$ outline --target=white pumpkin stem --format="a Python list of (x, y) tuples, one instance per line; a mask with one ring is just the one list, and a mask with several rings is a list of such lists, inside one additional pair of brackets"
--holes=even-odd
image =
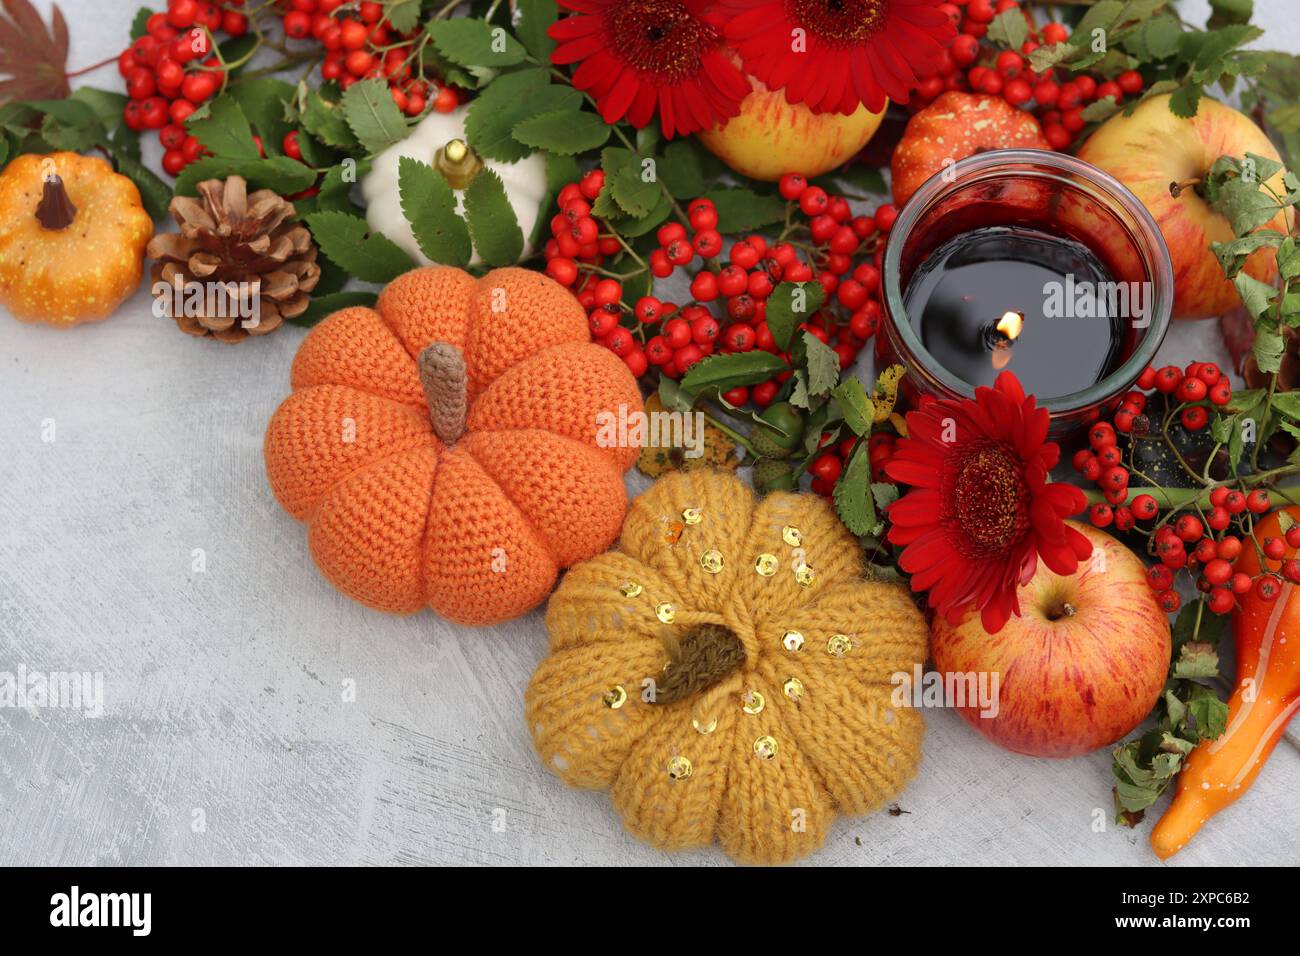
[(435, 157), (434, 166), (453, 190), (464, 190), (483, 167), (483, 162), (476, 152), (462, 139), (453, 139), (439, 149)]
[(465, 432), (468, 408), (467, 395), (467, 369), (460, 349), (447, 342), (433, 342), (420, 352), (418, 360), (419, 374), (434, 431), (445, 444), (453, 445)]

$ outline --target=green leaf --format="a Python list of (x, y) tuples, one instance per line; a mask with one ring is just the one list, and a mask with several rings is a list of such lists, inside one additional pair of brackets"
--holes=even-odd
[(386, 82), (376, 76), (355, 83), (343, 93), (341, 104), (344, 117), (360, 145), (370, 154), (375, 154), (404, 139), (408, 134), (408, 128), (389, 91)]
[(1078, 54), (1080, 49), (1069, 43), (1063, 41), (1054, 44), (1041, 46), (1034, 50), (1029, 57), (1031, 67), (1035, 72), (1042, 73), (1066, 62)]
[(293, 128), (286, 118), (286, 106), (295, 99), (296, 89), (292, 84), (269, 77), (248, 78), (231, 86), (229, 94), (239, 105), (248, 121), (261, 136), (267, 154), (283, 154), (282, 143), (287, 133)]
[(612, 128), (594, 113), (570, 109), (562, 109), (542, 113), (524, 120), (514, 127), (513, 134), (514, 138), (529, 146), (562, 155), (573, 155), (600, 147), (609, 137)]
[(1258, 280), (1243, 271), (1237, 275), (1233, 281), (1236, 288), (1243, 300), (1245, 306), (1252, 318), (1257, 320), (1266, 315), (1272, 306), (1276, 291), (1272, 285)]
[(845, 421), (853, 432), (860, 436), (869, 435), (874, 421), (874, 403), (868, 395), (861, 381), (854, 376), (841, 381), (832, 394), (839, 405)]
[(648, 215), (657, 203), (661, 190), (657, 181), (644, 178), (642, 160), (636, 153), (622, 147), (607, 147), (601, 151), (601, 166), (605, 176), (606, 187), (615, 202), (629, 217), (638, 218)]
[(1200, 642), (1189, 642), (1182, 646), (1173, 667), (1172, 676), (1179, 679), (1216, 677), (1219, 672), (1219, 657), (1211, 644)]
[(1072, 32), (1072, 36), (1077, 37), (1085, 47), (1089, 47), (1093, 39), (1092, 32), (1096, 29), (1109, 30), (1117, 24), (1125, 6), (1122, 0), (1100, 0), (1089, 8)]
[(1170, 111), (1176, 116), (1183, 118), (1191, 118), (1196, 115), (1204, 88), (1198, 83), (1188, 82), (1180, 86), (1172, 94), (1169, 101)]
[(186, 121), (187, 130), (217, 157), (225, 158), (258, 160), (260, 156), (249, 121), (239, 103), (231, 93), (226, 93), (211, 101), (206, 115), (197, 119), (192, 117)]
[(1023, 11), (1014, 7), (999, 14), (988, 25), (986, 36), (991, 42), (1005, 48), (1019, 52), (1022, 45), (1028, 38), (1028, 28)]
[(455, 63), (465, 67), (484, 66), (497, 69), (521, 63), (527, 55), (525, 48), (503, 27), (492, 25), (483, 20), (464, 17), (449, 20), (431, 21), (426, 27), (439, 52)]
[(463, 267), (469, 263), (473, 250), (467, 224), (456, 212), (456, 196), (444, 178), (429, 165), (407, 156), (399, 157), (399, 196), (402, 210), (424, 255), (435, 263)]
[(870, 485), (871, 469), (866, 442), (858, 444), (834, 488), (833, 497), (837, 513), (847, 529), (854, 534), (861, 536), (875, 533), (881, 523), (876, 511)]
[(324, 211), (306, 217), (307, 223), (322, 253), (349, 274), (363, 281), (383, 284), (414, 268), (415, 264), (401, 248), (380, 233), (370, 233), (366, 221), (358, 216), (338, 212)]
[(501, 179), (493, 170), (484, 168), (474, 177), (464, 192), (465, 211), (469, 229), (476, 250), (485, 263), (494, 266), (510, 265), (518, 261), (523, 249), (524, 239), (514, 210), (507, 196)]
[(148, 31), (147, 26), (147, 22), (154, 12), (147, 7), (140, 7), (133, 18), (130, 30), (130, 37), (133, 41), (146, 35)]
[(136, 186), (140, 193), (144, 207), (154, 219), (160, 219), (166, 216), (173, 193), (173, 189), (135, 158), (115, 151), (113, 159), (117, 172), (129, 178)]
[(377, 298), (375, 292), (355, 291), (343, 291), (320, 296), (313, 296), (306, 310), (298, 316), (287, 320), (291, 324), (307, 327), (314, 326), (335, 312), (345, 308), (357, 306), (373, 306)]
[(349, 149), (358, 145), (357, 140), (346, 120), (343, 107), (330, 102), (321, 97), (317, 91), (310, 91), (303, 98), (303, 103), (300, 113), (300, 121), (306, 131), (326, 145), (341, 149)]
[(1289, 280), (1300, 277), (1300, 247), (1293, 237), (1288, 236), (1279, 247), (1277, 255), (1277, 262), (1281, 277), (1285, 280)]
[(1197, 697), (1188, 703), (1188, 710), (1196, 725), (1197, 733), (1200, 739), (1207, 740), (1216, 739), (1221, 736), (1226, 728), (1228, 712), (1227, 704), (1208, 693)]
[(811, 396), (818, 397), (829, 394), (838, 383), (840, 367), (838, 354), (829, 346), (805, 330), (802, 334), (802, 343), (805, 351), (808, 374), (808, 390)]
[(776, 343), (782, 351), (787, 351), (790, 347), (795, 329), (799, 324), (809, 321), (825, 300), (825, 291), (819, 282), (810, 281), (801, 283), (781, 282), (767, 299), (766, 321)]
[(658, 161), (658, 172), (659, 178), (673, 195), (682, 200), (694, 199), (704, 191), (705, 185), (703, 167), (697, 147), (692, 140), (675, 140), (667, 146)]
[(516, 32), (530, 55), (535, 59), (543, 63), (548, 63), (556, 44), (547, 34), (547, 30), (558, 18), (558, 7), (554, 0), (519, 0), (517, 5), (520, 15), (520, 19), (516, 27)]
[(401, 33), (409, 33), (419, 24), (421, 0), (391, 0), (386, 5), (384, 17), (391, 25), (394, 31)]
[(311, 187), (315, 181), (315, 171), (296, 161), (283, 156), (262, 159), (230, 159), (223, 157), (205, 157), (187, 166), (176, 179), (175, 192), (182, 195), (194, 195), (197, 183), (210, 179), (239, 175), (247, 180), (250, 191), (261, 188), (270, 189), (282, 195), (290, 195)]
[(1120, 110), (1120, 106), (1113, 97), (1105, 97), (1094, 101), (1082, 110), (1081, 116), (1084, 121), (1090, 123), (1097, 123), (1102, 122)]
[(714, 202), (719, 220), (716, 228), (723, 233), (752, 232), (763, 226), (782, 221), (785, 215), (785, 201), (778, 196), (758, 194), (748, 189), (738, 188), (710, 189), (705, 195)]
[(776, 355), (758, 350), (719, 354), (708, 357), (692, 366), (682, 378), (681, 387), (693, 394), (710, 387), (723, 391), (740, 386), (746, 386), (766, 381), (789, 367)]
[(498, 77), (470, 104), (466, 118), (466, 136), (468, 141), (482, 156), (502, 162), (518, 162), (533, 151), (513, 136), (514, 128), (522, 121), (540, 113), (563, 109), (576, 110), (582, 103), (582, 95), (566, 84), (551, 84), (548, 72), (542, 69), (525, 69)]
[(1207, 29), (1214, 29), (1231, 24), (1242, 24), (1247, 23), (1251, 20), (1253, 13), (1253, 0), (1208, 0), (1213, 14), (1207, 22)]
[(610, 220), (616, 224), (618, 232), (628, 239), (634, 238), (644, 235), (654, 229), (666, 220), (672, 212), (671, 200), (660, 191), (656, 199), (655, 206), (645, 215), (640, 217)]

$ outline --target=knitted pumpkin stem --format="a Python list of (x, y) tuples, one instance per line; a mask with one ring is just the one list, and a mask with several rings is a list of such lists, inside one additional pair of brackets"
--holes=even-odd
[(662, 704), (675, 703), (710, 687), (740, 667), (746, 659), (743, 646), (739, 638), (728, 628), (715, 624), (701, 624), (688, 631), (679, 641), (674, 641), (666, 632), (665, 640), (671, 659), (655, 689), (654, 702)]
[(71, 201), (61, 177), (57, 175), (50, 175), (44, 181), (42, 196), (35, 210), (36, 219), (45, 230), (61, 230), (71, 225), (75, 219), (77, 210)]
[(423, 349), (418, 358), (419, 375), (434, 431), (445, 444), (453, 445), (465, 432), (468, 408), (467, 395), (467, 371), (461, 351), (451, 343), (435, 342)]

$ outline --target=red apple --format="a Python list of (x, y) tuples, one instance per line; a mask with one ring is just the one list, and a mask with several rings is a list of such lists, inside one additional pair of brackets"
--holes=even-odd
[(1162, 691), (1170, 661), (1170, 626), (1149, 588), (1143, 563), (1115, 538), (1087, 524), (1069, 523), (1093, 542), (1093, 557), (1072, 576), (1056, 575), (1040, 561), (1033, 579), (1017, 591), (1021, 612), (993, 636), (982, 629), (979, 612), (971, 611), (955, 626), (937, 616), (932, 631), (931, 657), (939, 674), (979, 674), (998, 675), (997, 714), (981, 717), (979, 705), (958, 708), (963, 717), (992, 742), (1012, 751), (1039, 757), (1067, 757), (1087, 753), (1118, 741), (1145, 719)]
[[(1263, 131), (1247, 115), (1220, 103), (1203, 98), (1195, 116), (1186, 120), (1170, 112), (1168, 94), (1141, 102), (1131, 115), (1116, 114), (1095, 131), (1079, 150), (1078, 157), (1112, 174), (1141, 200), (1160, 227), (1172, 260), (1175, 286), (1174, 318), (1202, 318), (1219, 316), (1241, 305), (1240, 297), (1210, 249), (1211, 242), (1226, 242), (1234, 238), (1228, 219), (1215, 212), (1192, 184), (1201, 182), (1220, 155), (1243, 157), (1247, 152), (1278, 160), (1279, 154)], [(1274, 249), (1260, 249), (1248, 258), (1245, 271), (1256, 279), (1272, 283), (1278, 274)], [(1289, 218), (1281, 212), (1262, 228), (1287, 231)], [(1281, 171), (1267, 183), (1279, 192), (1283, 192)], [(1190, 184), (1175, 197), (1170, 190), (1171, 183)]]
[(788, 103), (783, 91), (772, 91), (751, 75), (751, 93), (741, 102), (739, 115), (722, 124), (697, 134), (697, 138), (732, 169), (749, 178), (774, 182), (787, 172), (797, 172), (811, 179), (844, 164), (862, 149), (880, 126), (885, 111), (871, 113), (861, 104), (852, 114), (828, 113), (815, 114), (805, 105)]

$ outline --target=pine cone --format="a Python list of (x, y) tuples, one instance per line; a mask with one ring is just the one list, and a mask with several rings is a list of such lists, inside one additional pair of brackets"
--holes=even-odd
[(316, 247), (307, 228), (296, 221), (294, 205), (270, 190), (259, 190), (248, 196), (246, 180), (235, 174), (223, 181), (214, 179), (197, 184), (198, 198), (175, 196), (168, 209), (180, 227), (180, 233), (159, 233), (148, 245), (148, 255), (155, 261), (150, 271), (154, 282), (163, 281), (176, 291), (157, 298), (163, 313), (173, 317), (182, 331), (195, 336), (211, 335), (224, 342), (237, 342), (249, 335), (263, 335), (275, 330), (284, 320), (302, 314), (320, 277)]

